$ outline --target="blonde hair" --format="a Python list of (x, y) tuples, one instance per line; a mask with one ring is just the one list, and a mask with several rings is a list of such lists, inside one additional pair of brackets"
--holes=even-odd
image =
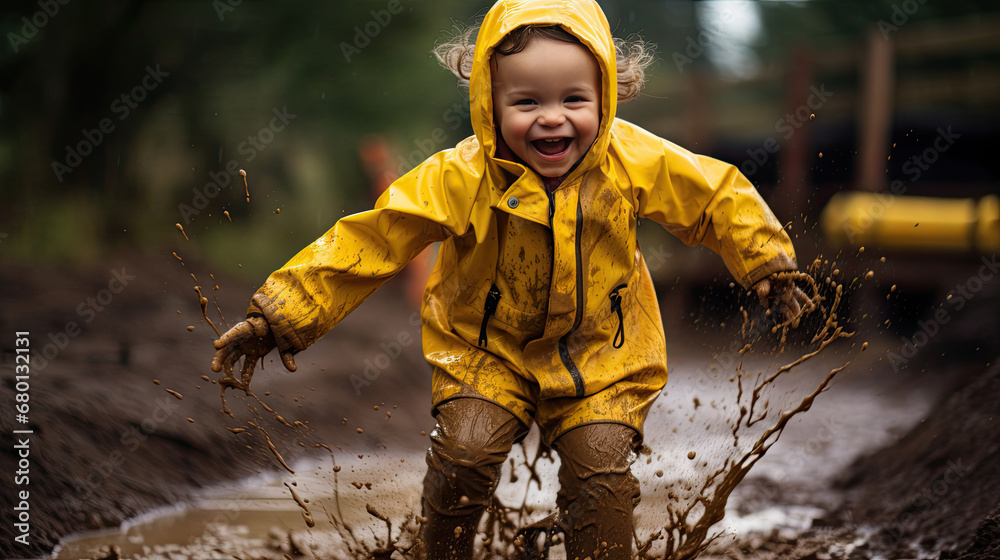
[[(618, 93), (618, 103), (625, 103), (639, 94), (644, 83), (646, 68), (653, 62), (655, 47), (635, 35), (627, 39), (613, 38), (616, 55)], [(460, 85), (467, 88), (471, 76), (475, 50), (475, 41), (478, 30), (478, 24), (459, 30), (449, 39), (437, 45), (432, 51), (440, 64), (452, 72), (459, 80)], [(514, 54), (521, 51), (535, 38), (542, 37), (572, 43), (581, 43), (579, 39), (557, 25), (532, 26), (520, 26), (509, 33), (498, 43), (495, 52), (503, 56)]]

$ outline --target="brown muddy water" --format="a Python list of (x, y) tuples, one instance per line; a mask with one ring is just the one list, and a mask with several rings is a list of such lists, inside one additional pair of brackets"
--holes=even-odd
[[(663, 557), (669, 547), (677, 551), (685, 537), (684, 531), (667, 532), (664, 527), (677, 526), (678, 512), (689, 512), (688, 535), (701, 511), (689, 505), (697, 495), (713, 494), (712, 475), (733, 469), (733, 461), (748, 454), (760, 435), (779, 420), (780, 412), (792, 410), (835, 369), (854, 360), (815, 401), (811, 410), (792, 419), (774, 447), (756, 464), (746, 482), (763, 482), (764, 487), (794, 488), (813, 499), (782, 504), (782, 496), (761, 495), (759, 483), (739, 486), (724, 504), (725, 518), (708, 529), (703, 540), (719, 535), (702, 556), (708, 558), (734, 540), (747, 540), (758, 534), (794, 537), (835, 504), (827, 483), (858, 456), (888, 444), (920, 420), (933, 401), (933, 391), (915, 385), (906, 389), (879, 364), (879, 341), (863, 353), (860, 340), (842, 340), (789, 374), (766, 394), (766, 418), (734, 438), (734, 420), (740, 416), (739, 398), (747, 399), (748, 384), (740, 390), (733, 375), (738, 367), (749, 380), (795, 360), (801, 354), (745, 355), (741, 367), (738, 347), (723, 348), (708, 361), (704, 355), (677, 349), (671, 355), (671, 380), (646, 421), (646, 448), (632, 467), (642, 486), (642, 501), (635, 513), (637, 538), (650, 557)], [(337, 473), (330, 455), (292, 466), (296, 474), (254, 479), (208, 491), (184, 507), (156, 512), (128, 522), (116, 531), (65, 538), (54, 557), (60, 560), (105, 557), (108, 544), (118, 547), (123, 558), (283, 558), (285, 554), (321, 558), (352, 558), (386, 546), (388, 536), (404, 549), (410, 541), (425, 466), (420, 451), (354, 449), (336, 452)], [(557, 458), (535, 460), (538, 438), (536, 430), (510, 455), (497, 496), (522, 526), (552, 513), (555, 503)], [(539, 480), (534, 482), (526, 465), (535, 462)], [(564, 558), (558, 543), (549, 558)], [(308, 526), (306, 509), (315, 526)]]

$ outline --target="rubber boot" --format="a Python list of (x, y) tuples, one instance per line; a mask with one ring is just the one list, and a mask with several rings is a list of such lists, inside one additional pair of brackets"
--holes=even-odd
[(472, 558), (475, 535), (480, 520), (499, 481), (502, 466), (514, 442), (526, 434), (527, 428), (514, 416), (498, 405), (479, 398), (457, 398), (438, 405), (435, 415), (438, 423), (430, 435), (431, 444), (426, 456), (428, 469), (423, 484), (423, 515), (427, 520), (421, 528), (419, 536), (422, 548), (416, 557), (432, 560), (453, 558), (467, 560)]
[(426, 520), (422, 525), (419, 532), (416, 558), (430, 560), (468, 560), (472, 558), (474, 541), (479, 522), (484, 509), (470, 514), (451, 516), (436, 512), (423, 500), (423, 516)]
[(559, 513), (559, 524), (564, 533), (567, 558), (571, 560), (590, 558), (594, 560), (627, 560), (631, 558), (634, 529), (633, 511), (639, 500), (639, 483), (631, 473), (630, 466), (635, 459), (639, 438), (635, 431), (621, 424), (597, 423), (578, 427), (561, 436), (554, 445), (561, 458), (559, 473), (560, 488), (557, 498)]

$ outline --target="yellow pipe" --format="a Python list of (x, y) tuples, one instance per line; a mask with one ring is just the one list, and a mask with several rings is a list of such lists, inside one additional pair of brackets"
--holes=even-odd
[(849, 192), (836, 194), (824, 209), (821, 218), (821, 223), (827, 239), (835, 246), (867, 246), (913, 252), (959, 251), (969, 253), (994, 253), (1000, 251), (1000, 197), (991, 195), (978, 199), (959, 199), (901, 196), (884, 193)]

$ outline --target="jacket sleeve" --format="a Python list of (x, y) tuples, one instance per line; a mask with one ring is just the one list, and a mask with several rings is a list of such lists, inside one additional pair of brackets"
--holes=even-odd
[(624, 125), (615, 130), (624, 169), (630, 179), (638, 215), (655, 220), (689, 246), (703, 244), (721, 256), (733, 277), (745, 288), (773, 273), (797, 268), (794, 249), (787, 233), (751, 183), (734, 166), (709, 157), (695, 154), (632, 125)]
[(455, 149), (436, 154), (396, 181), (380, 196), (373, 209), (342, 218), (328, 231), (272, 274), (252, 298), (247, 316), (265, 316), (281, 351), (300, 352), (324, 335), (431, 243), (465, 232), (479, 183), (465, 163), (456, 159)]

